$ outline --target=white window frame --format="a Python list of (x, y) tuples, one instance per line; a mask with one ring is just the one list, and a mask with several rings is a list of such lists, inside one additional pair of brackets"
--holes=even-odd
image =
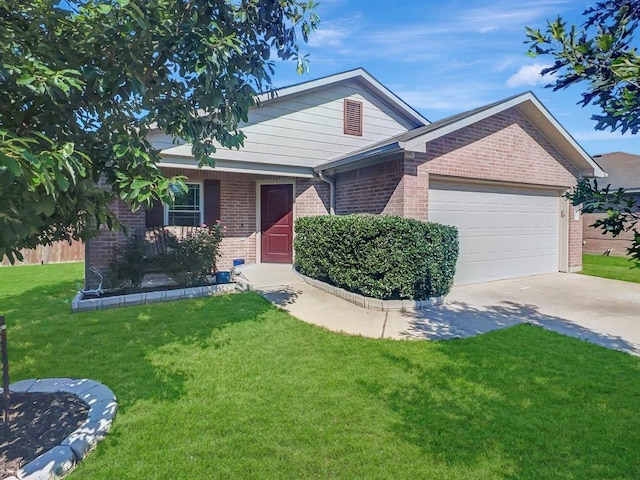
[[(197, 226), (203, 225), (204, 221), (204, 186), (203, 182), (197, 181), (188, 181), (184, 184), (188, 186), (191, 185), (199, 185), (199, 197), (200, 217), (200, 221)], [(169, 226), (169, 215), (170, 205), (166, 203), (164, 205), (164, 224)]]

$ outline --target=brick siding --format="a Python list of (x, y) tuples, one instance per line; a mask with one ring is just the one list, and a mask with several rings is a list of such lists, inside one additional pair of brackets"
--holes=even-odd
[(404, 189), (403, 182), (402, 158), (397, 157), (386, 162), (353, 170), (336, 175), (336, 215), (360, 213), (403, 215), (403, 193)]
[[(226, 230), (221, 246), (222, 255), (217, 264), (219, 270), (229, 270), (234, 259), (244, 259), (246, 263), (256, 263), (257, 239), (256, 195), (258, 182), (276, 182), (289, 183), (294, 180), (289, 177), (284, 177), (261, 175), (253, 175), (205, 170), (166, 168), (163, 172), (168, 176), (185, 175), (190, 181), (201, 181), (205, 179), (220, 179), (220, 219)], [(295, 203), (294, 210), (296, 217), (302, 216), (326, 214), (329, 208), (329, 185), (323, 181), (311, 179), (296, 179)], [(126, 237), (120, 232), (110, 232), (105, 230), (95, 239), (87, 243), (86, 254), (87, 269), (95, 266), (105, 270), (116, 255), (117, 249), (126, 242)], [(121, 221), (131, 232), (145, 227), (145, 211), (131, 212), (122, 202), (116, 202), (113, 208)], [(86, 279), (92, 279), (89, 272)]]
[[(525, 185), (541, 185), (558, 188), (559, 192), (574, 187), (579, 172), (515, 107), (428, 143), (426, 153), (405, 152), (403, 159), (394, 158), (384, 163), (364, 167), (336, 175), (337, 193), (336, 214), (359, 213), (392, 214), (428, 221), (428, 191), (430, 175), (513, 183)], [(576, 220), (570, 215), (569, 222), (569, 268), (575, 270), (581, 268), (582, 236), (582, 219)]]
[(606, 216), (606, 214), (598, 214), (594, 213), (583, 215), (583, 252), (590, 254), (604, 254), (610, 250), (609, 254), (613, 256), (627, 256), (627, 249), (632, 245), (633, 236), (633, 232), (622, 232), (618, 237), (614, 237), (610, 234), (603, 235), (603, 231), (599, 228), (598, 229), (591, 227), (595, 221)]

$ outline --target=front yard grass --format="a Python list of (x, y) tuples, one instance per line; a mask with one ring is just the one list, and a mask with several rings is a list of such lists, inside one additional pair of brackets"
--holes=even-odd
[(119, 400), (119, 411), (110, 434), (68, 479), (157, 479), (164, 478), (219, 479), (635, 479), (640, 465), (640, 359), (527, 325), (519, 326), (468, 339), (439, 342), (375, 340), (338, 335), (299, 321), (251, 293), (71, 315), (68, 302), (79, 286), (82, 264), (0, 268), (0, 313), (7, 316), (12, 381), (34, 377), (89, 377), (112, 387)]
[(619, 257), (599, 255), (589, 255), (585, 254), (583, 257), (583, 267), (582, 274), (632, 282), (640, 283), (640, 268), (632, 268), (635, 263), (631, 261), (626, 257)]

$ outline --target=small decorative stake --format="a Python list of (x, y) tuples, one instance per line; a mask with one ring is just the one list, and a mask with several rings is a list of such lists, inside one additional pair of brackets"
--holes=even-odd
[(2, 383), (3, 389), (3, 396), (2, 403), (4, 424), (5, 430), (9, 428), (10, 407), (9, 376), (9, 368), (6, 333), (6, 324), (4, 316), (0, 316), (0, 341), (3, 375)]

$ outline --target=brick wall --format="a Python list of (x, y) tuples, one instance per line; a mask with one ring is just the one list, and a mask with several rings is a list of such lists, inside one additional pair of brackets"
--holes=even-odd
[(583, 252), (590, 254), (604, 254), (610, 250), (610, 255), (617, 256), (627, 256), (627, 248), (631, 246), (633, 236), (633, 232), (624, 232), (615, 238), (610, 234), (602, 235), (603, 230), (591, 227), (595, 221), (606, 216), (606, 214), (585, 214), (583, 217)]
[[(579, 172), (517, 109), (513, 108), (440, 138), (428, 144), (426, 153), (415, 153), (410, 162), (422, 162), (417, 165), (417, 177), (427, 182), (430, 175), (478, 179), (501, 182), (508, 182), (556, 187), (562, 190), (574, 187)], [(580, 270), (582, 263), (582, 219), (575, 220), (571, 214), (569, 220), (569, 267), (571, 271)]]
[(328, 183), (320, 180), (312, 179), (297, 179), (296, 184), (296, 194), (295, 213), (296, 217), (324, 215), (328, 214), (330, 209), (330, 189)]
[(428, 143), (426, 154), (419, 153), (415, 155), (425, 161), (424, 172), (432, 174), (539, 185), (558, 186), (569, 188), (575, 185), (578, 172), (562, 154), (545, 139), (539, 131), (514, 108), (513, 108)]
[[(87, 288), (93, 288), (97, 285), (98, 279), (90, 270), (92, 268), (98, 268), (105, 271), (108, 266), (116, 257), (118, 249), (126, 243), (127, 237), (121, 232), (109, 231), (105, 226), (101, 226), (99, 235), (95, 238), (88, 241), (85, 245), (85, 282)], [(112, 205), (112, 209), (118, 218), (122, 225), (126, 227), (128, 231), (132, 232), (145, 227), (145, 213), (142, 209), (133, 213), (122, 201), (117, 201)]]
[[(234, 259), (244, 259), (246, 263), (255, 263), (257, 237), (256, 197), (258, 181), (291, 183), (293, 179), (289, 177), (254, 175), (206, 170), (199, 170), (168, 168), (163, 170), (167, 176), (185, 175), (191, 181), (201, 181), (205, 179), (220, 179), (221, 222), (226, 226), (225, 236), (221, 245), (222, 255), (217, 265), (220, 270), (229, 270)], [(329, 185), (322, 181), (311, 179), (296, 179), (295, 202), (294, 210), (297, 217), (301, 216), (327, 214), (329, 207)], [(100, 237), (89, 242), (86, 252), (87, 268), (94, 267), (106, 268), (114, 258), (117, 248), (125, 243), (126, 239), (122, 233), (105, 231), (101, 233)], [(119, 201), (114, 207), (116, 213), (123, 223), (133, 231), (145, 227), (145, 215), (143, 211), (132, 213)], [(90, 272), (86, 277), (91, 280)]]
[(345, 214), (362, 213), (381, 214), (402, 215), (404, 202), (403, 191), (404, 191), (402, 158), (397, 157), (386, 162), (337, 174), (335, 178), (336, 186), (336, 214)]
[[(559, 192), (575, 185), (578, 171), (518, 110), (514, 108), (430, 142), (425, 153), (406, 152), (403, 158), (394, 158), (384, 163), (364, 167), (337, 175), (337, 214), (355, 213), (394, 214), (421, 220), (428, 220), (428, 189), (430, 176), (435, 175), (492, 181), (558, 187)], [(581, 267), (582, 220), (569, 217), (569, 266), (573, 271)]]

